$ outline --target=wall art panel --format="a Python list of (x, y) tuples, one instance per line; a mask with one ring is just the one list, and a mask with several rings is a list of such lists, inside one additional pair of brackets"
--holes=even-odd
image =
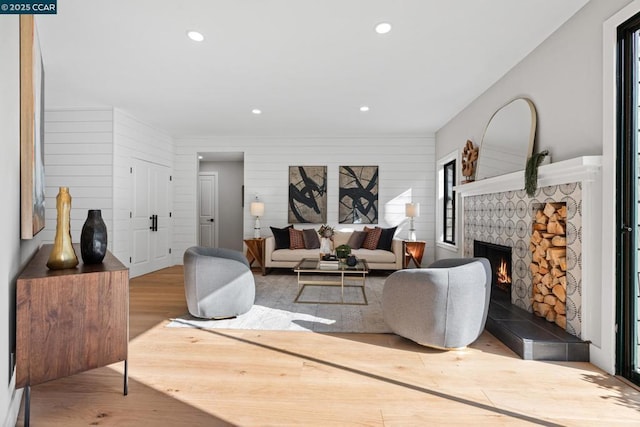
[(327, 166), (289, 166), (288, 222), (293, 223), (326, 223), (327, 219)]
[(32, 15), (22, 15), (20, 19), (20, 97), (21, 109), (20, 113), (21, 157), (21, 238), (30, 239), (45, 227), (45, 193), (44, 170), (44, 125), (43, 121), (44, 103), (44, 71), (35, 23)]
[(378, 224), (378, 166), (340, 166), (339, 173), (339, 223), (346, 224)]

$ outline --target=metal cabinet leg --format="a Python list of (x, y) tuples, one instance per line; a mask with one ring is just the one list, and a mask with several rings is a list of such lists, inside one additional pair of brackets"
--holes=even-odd
[(24, 427), (29, 427), (30, 421), (30, 387), (28, 384), (25, 388), (25, 396), (24, 417)]
[(126, 358), (124, 361), (124, 388), (123, 393), (125, 396), (128, 395), (128, 361)]

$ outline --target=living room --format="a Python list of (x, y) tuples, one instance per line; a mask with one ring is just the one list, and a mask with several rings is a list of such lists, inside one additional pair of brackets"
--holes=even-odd
[[(81, 95), (74, 104), (63, 104), (65, 85), (45, 87), (46, 228), (32, 240), (20, 240), (19, 125), (19, 34), (17, 16), (0, 16), (0, 55), (11, 59), (0, 64), (3, 80), (0, 116), (3, 150), (2, 169), (8, 203), (12, 208), (3, 211), (2, 276), (7, 278), (3, 283), (5, 320), (0, 321), (0, 348), (7, 366), (14, 364), (11, 353), (15, 346), (15, 284), (17, 276), (41, 244), (53, 241), (55, 230), (55, 197), (59, 186), (70, 185), (73, 198), (72, 236), (79, 236), (87, 209), (102, 209), (109, 229), (109, 250), (123, 262), (135, 258), (128, 223), (133, 194), (130, 184), (131, 158), (169, 167), (171, 219), (166, 232), (171, 253), (154, 266), (132, 266), (132, 277), (182, 263), (183, 251), (197, 243), (197, 197), (198, 155), (240, 154), (244, 188), (228, 190), (244, 196), (234, 215), (242, 218), (242, 234), (236, 242), (253, 235), (254, 219), (247, 206), (255, 196), (266, 204), (261, 233), (268, 235), (268, 226), (286, 227), (288, 167), (295, 165), (327, 165), (327, 222), (338, 225), (338, 167), (346, 165), (375, 165), (379, 167), (380, 226), (397, 226), (401, 239), (409, 231), (404, 209), (406, 202), (420, 202), (421, 214), (415, 220), (416, 235), (427, 244), (423, 267), (435, 260), (465, 256), (463, 245), (440, 245), (436, 216), (439, 164), (454, 152), (459, 156), (467, 139), (479, 146), (491, 114), (513, 98), (526, 97), (534, 102), (538, 119), (535, 151), (550, 150), (552, 164), (586, 156), (602, 156), (602, 218), (615, 218), (615, 94), (615, 28), (640, 10), (638, 1), (573, 1), (573, 10), (564, 14), (561, 23), (531, 43), (530, 49), (492, 78), (480, 74), (484, 62), (469, 62), (463, 57), (449, 57), (452, 67), (464, 71), (465, 79), (449, 83), (450, 91), (466, 93), (455, 109), (422, 111), (423, 116), (438, 115), (439, 125), (431, 129), (413, 128), (413, 122), (374, 102), (350, 95), (355, 108), (341, 111), (343, 125), (328, 132), (313, 120), (331, 100), (323, 77), (341, 72), (328, 64), (313, 60), (315, 46), (302, 56), (297, 67), (291, 63), (272, 87), (258, 89), (259, 85), (236, 89), (261, 95), (265, 105), (247, 105), (246, 116), (234, 122), (249, 129), (235, 134), (213, 108), (204, 110), (171, 131), (162, 126), (163, 118), (151, 125), (149, 117), (132, 113), (133, 107), (95, 97), (90, 87), (75, 88)], [(615, 238), (612, 224), (602, 221), (602, 247), (598, 274), (602, 277), (597, 312), (600, 328), (592, 338), (591, 363), (609, 374), (616, 374), (616, 295)], [(304, 74), (305, 61), (321, 67), (315, 82), (328, 96), (309, 100), (308, 111), (276, 118), (278, 101), (297, 89), (297, 74)], [(41, 40), (47, 82), (66, 82), (76, 78), (66, 56), (50, 56), (58, 41), (50, 38)], [(14, 424), (21, 396), (12, 384), (12, 368), (1, 373), (0, 379), (8, 385), (0, 394), (0, 413), (6, 413), (5, 425)], [(195, 99), (217, 97), (231, 99), (235, 95), (221, 83), (207, 94), (187, 86), (183, 91)], [(173, 60), (193, 63), (200, 47), (184, 37), (184, 55)], [(41, 37), (55, 30), (56, 15), (37, 17)], [(382, 50), (385, 55), (366, 63), (385, 71), (395, 51)], [(499, 50), (488, 47), (483, 53), (486, 62), (503, 60)], [(154, 90), (185, 86), (183, 82), (154, 81)], [(91, 6), (73, 5), (78, 16), (64, 18), (72, 21), (92, 12)], [(401, 105), (410, 92), (405, 88), (386, 100)], [(75, 133), (92, 134), (74, 146), (68, 136)], [(126, 52), (149, 63), (152, 52)], [(68, 49), (80, 49), (90, 59), (94, 48), (81, 44)], [(154, 74), (146, 69), (134, 78), (154, 80)], [(59, 1), (59, 19), (72, 2)], [(486, 79), (482, 90), (472, 85), (474, 78)], [(343, 79), (368, 81), (366, 76), (346, 75)], [(457, 214), (457, 229), (464, 229), (462, 212)], [(431, 95), (424, 87), (415, 87), (424, 99)], [(201, 77), (207, 70), (195, 70), (188, 78)], [(369, 113), (358, 109), (363, 103), (372, 104)], [(394, 116), (390, 119), (377, 116), (376, 110)], [(262, 114), (251, 114), (251, 108), (263, 108)], [(229, 73), (243, 73), (242, 69), (230, 67)], [(319, 43), (328, 35), (319, 35), (313, 40)], [(207, 120), (220, 130), (211, 132)], [(402, 30), (395, 24), (390, 36)], [(164, 108), (176, 116), (178, 108)], [(371, 8), (371, 15), (377, 14), (379, 5)], [(412, 14), (410, 7), (397, 15)], [(114, 42), (126, 46), (128, 41), (119, 39)], [(141, 84), (139, 98), (146, 97)], [(351, 55), (362, 53), (354, 46)], [(373, 16), (370, 30), (379, 18)], [(264, 60), (256, 50), (250, 53)], [(283, 135), (287, 122), (293, 123)], [(109, 23), (96, 22), (96, 28)]]

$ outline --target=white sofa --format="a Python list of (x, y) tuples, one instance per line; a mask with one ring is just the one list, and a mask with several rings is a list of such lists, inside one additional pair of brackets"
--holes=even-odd
[[(293, 268), (298, 262), (304, 258), (319, 258), (319, 249), (275, 249), (275, 240), (273, 235), (265, 238), (265, 266), (268, 268)], [(364, 249), (353, 249), (352, 252), (358, 258), (366, 260), (370, 269), (385, 270), (398, 270), (402, 269), (403, 259), (402, 246), (402, 240), (394, 238), (392, 242), (391, 251), (379, 249), (374, 250)], [(351, 232), (346, 232), (338, 231), (334, 234), (333, 243), (334, 248), (348, 242)]]

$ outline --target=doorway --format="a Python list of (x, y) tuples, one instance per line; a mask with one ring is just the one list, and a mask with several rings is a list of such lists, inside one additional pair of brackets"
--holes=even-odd
[[(200, 152), (198, 156), (198, 208), (197, 219), (198, 228), (197, 232), (199, 243), (204, 246), (210, 246), (206, 242), (211, 241), (212, 246), (243, 251), (244, 221), (244, 152)], [(213, 206), (209, 205), (209, 189), (212, 185), (215, 195), (211, 199)], [(206, 222), (215, 236), (211, 239), (206, 231), (207, 227)], [(202, 183), (201, 178), (209, 180)], [(214, 175), (215, 185), (211, 180)], [(214, 221), (210, 221), (212, 214)]]
[(640, 173), (638, 169), (640, 154), (639, 136), (640, 92), (640, 13), (618, 27), (618, 65), (617, 148), (616, 157), (617, 167), (616, 186), (617, 190), (616, 223), (618, 232), (617, 237), (616, 268), (617, 276), (617, 319), (618, 323), (616, 361), (616, 372), (635, 383), (640, 385), (640, 316), (638, 312), (640, 305), (638, 254), (640, 250), (638, 238), (639, 200), (638, 189), (640, 181)]
[(132, 189), (130, 233), (131, 239), (131, 255), (130, 276), (134, 277), (170, 266), (170, 250), (169, 245), (171, 229), (170, 194), (170, 168), (165, 166), (139, 159), (133, 159), (133, 165), (131, 171)]
[(199, 238), (198, 245), (206, 247), (218, 247), (217, 233), (218, 223), (216, 220), (217, 216), (218, 198), (218, 172), (199, 172), (198, 194), (199, 230), (198, 236)]

